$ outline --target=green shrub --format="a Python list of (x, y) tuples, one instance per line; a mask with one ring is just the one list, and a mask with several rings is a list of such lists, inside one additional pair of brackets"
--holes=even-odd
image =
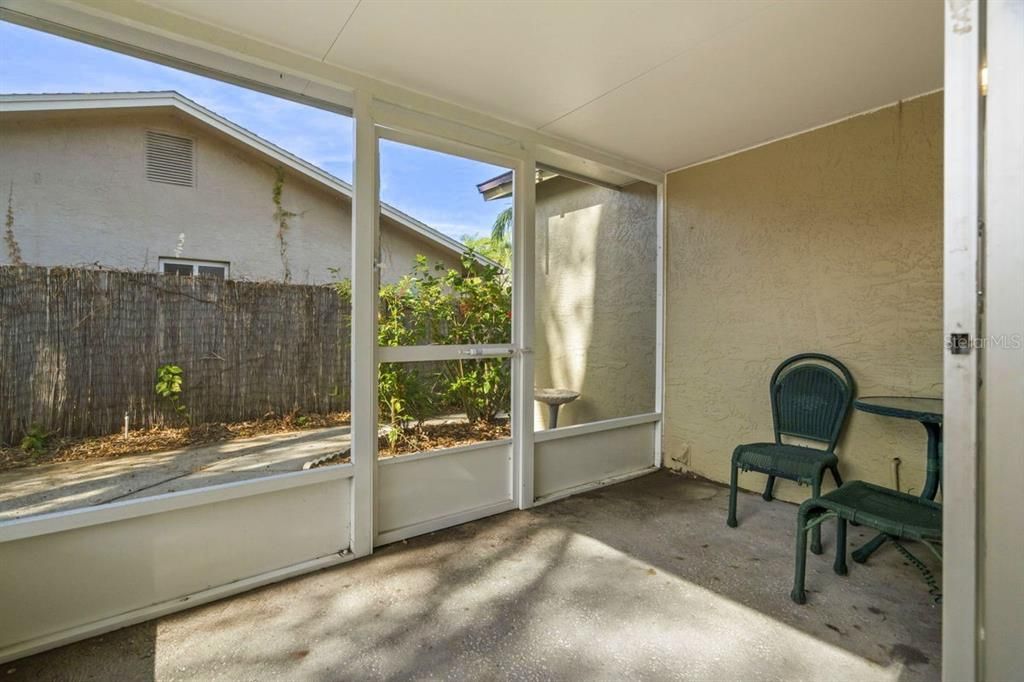
[(174, 363), (166, 363), (157, 368), (154, 389), (155, 393), (169, 405), (178, 415), (185, 415), (187, 408), (182, 402), (184, 387), (183, 369)]
[[(429, 344), (472, 345), (507, 343), (511, 336), (511, 288), (506, 269), (480, 262), (472, 253), (462, 257), (461, 268), (447, 268), (440, 264), (430, 265), (424, 256), (417, 256), (412, 272), (395, 283), (381, 286), (378, 316), (378, 343), (382, 346), (405, 346)], [(411, 364), (385, 363), (380, 366), (378, 391), (381, 420), (390, 425), (388, 439), (398, 439), (401, 430), (438, 414), (439, 408), (464, 412), (471, 421), (484, 420), (494, 422), (499, 412), (507, 409), (510, 390), (510, 375), (506, 359), (489, 358), (480, 360), (457, 360), (434, 363), (428, 368)], [(344, 280), (335, 285), (340, 296), (350, 297), (350, 282)]]
[(36, 424), (32, 424), (25, 434), (20, 443), (20, 449), (27, 454), (32, 455), (38, 454), (44, 450), (47, 442), (51, 434), (45, 431), (42, 426)]

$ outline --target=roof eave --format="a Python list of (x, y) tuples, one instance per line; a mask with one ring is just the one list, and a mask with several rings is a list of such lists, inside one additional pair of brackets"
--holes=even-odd
[[(174, 91), (152, 91), (154, 92), (113, 93), (13, 94), (0, 96), (0, 112), (57, 111), (87, 110), (144, 107), (172, 107), (188, 115), (250, 147), (254, 148), (278, 162), (351, 199), (353, 186), (327, 172)], [(381, 213), (406, 229), (460, 256), (472, 253), (479, 262), (497, 267), (501, 265), (473, 251), (467, 246), (393, 207), (381, 202)]]

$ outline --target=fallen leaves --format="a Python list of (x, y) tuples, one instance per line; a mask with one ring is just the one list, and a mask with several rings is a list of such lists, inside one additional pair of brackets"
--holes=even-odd
[(509, 422), (505, 421), (494, 423), (483, 421), (472, 422), (460, 421), (433, 424), (429, 423), (403, 431), (393, 448), (384, 435), (380, 437), (378, 445), (379, 456), (383, 458), (399, 455), (448, 448), (476, 443), (509, 438), (511, 434)]
[(325, 414), (293, 415), (280, 416), (272, 413), (259, 419), (232, 423), (211, 423), (180, 427), (158, 427), (129, 431), (127, 439), (123, 434), (75, 438), (53, 438), (48, 441), (44, 451), (29, 455), (17, 447), (0, 447), (0, 471), (22, 467), (59, 462), (113, 458), (169, 450), (254, 436), (347, 425), (351, 419), (348, 411)]

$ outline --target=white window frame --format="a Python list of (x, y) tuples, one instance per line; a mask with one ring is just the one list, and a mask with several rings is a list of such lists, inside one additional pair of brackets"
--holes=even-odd
[(179, 258), (171, 258), (159, 257), (158, 264), (160, 274), (166, 274), (164, 265), (188, 265), (192, 266), (192, 276), (198, 276), (198, 267), (215, 267), (224, 269), (224, 280), (230, 279), (230, 262), (226, 261), (214, 261), (197, 259)]

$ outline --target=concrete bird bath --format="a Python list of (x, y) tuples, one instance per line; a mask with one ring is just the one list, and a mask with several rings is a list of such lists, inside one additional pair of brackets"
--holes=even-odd
[(549, 423), (548, 428), (552, 429), (557, 427), (558, 414), (560, 406), (571, 402), (579, 398), (580, 393), (569, 389), (547, 388), (536, 388), (534, 393), (535, 401), (541, 402), (547, 405), (549, 413)]

